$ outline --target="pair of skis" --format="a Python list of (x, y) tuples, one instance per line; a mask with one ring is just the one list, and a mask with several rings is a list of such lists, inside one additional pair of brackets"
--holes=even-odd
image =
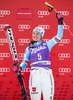
[[(6, 35), (8, 39), (9, 46), (12, 56), (14, 62), (18, 62), (18, 57), (15, 43), (13, 34), (12, 29), (11, 27), (7, 25), (7, 27), (6, 25), (4, 29), (6, 34)], [(28, 100), (27, 95), (26, 88), (25, 90), (23, 79), (23, 74), (22, 76), (21, 71), (18, 70), (17, 73), (17, 78), (20, 84), (21, 90), (22, 99), (24, 100)], [(18, 67), (17, 65), (16, 67)]]

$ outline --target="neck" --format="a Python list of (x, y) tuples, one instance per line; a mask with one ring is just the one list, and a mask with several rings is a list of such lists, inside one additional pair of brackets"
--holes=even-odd
[(42, 40), (35, 42), (34, 45), (37, 46), (41, 44), (42, 42)]
[(32, 41), (29, 43), (29, 47), (39, 46), (42, 42), (42, 40), (38, 41)]

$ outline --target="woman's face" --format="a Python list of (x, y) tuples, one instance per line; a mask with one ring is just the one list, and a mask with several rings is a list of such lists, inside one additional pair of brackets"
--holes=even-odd
[(40, 41), (42, 38), (40, 34), (36, 32), (35, 31), (32, 35), (32, 40), (35, 41)]

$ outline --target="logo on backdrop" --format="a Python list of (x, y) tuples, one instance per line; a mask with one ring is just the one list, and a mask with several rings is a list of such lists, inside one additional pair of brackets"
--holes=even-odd
[(0, 60), (4, 60), (6, 57), (8, 59), (10, 57), (10, 53), (0, 53)]
[(0, 17), (3, 17), (7, 15), (10, 15), (11, 12), (8, 10), (0, 10)]
[(4, 75), (4, 73), (9, 73), (10, 72), (10, 68), (8, 67), (5, 68), (1, 67), (0, 68), (0, 75)]
[(46, 25), (42, 24), (44, 25), (38, 25), (38, 26), (43, 28), (44, 29), (50, 29), (50, 25)]
[(60, 75), (65, 75), (67, 72), (67, 74), (71, 72), (71, 68), (64, 68), (62, 67), (58, 69)]
[(64, 25), (63, 28), (66, 29), (70, 29), (70, 26), (68, 25)]
[(45, 11), (38, 11), (38, 17), (43, 18), (44, 16), (48, 16), (50, 13), (51, 12)]
[(71, 55), (70, 53), (60, 53), (58, 54), (59, 60), (63, 60), (68, 59), (72, 56)]
[(50, 40), (51, 39), (46, 39), (46, 38), (42, 40), (45, 42), (46, 42)]
[(30, 72), (31, 69), (29, 68), (25, 68), (25, 69), (20, 72)]
[(4, 44), (8, 43), (8, 40), (5, 38), (0, 38), (0, 45), (4, 45)]
[(19, 31), (22, 31), (30, 29), (30, 25), (28, 24), (19, 24), (18, 27)]
[(70, 39), (62, 39), (58, 42), (59, 46), (64, 46), (66, 44), (70, 44)]
[(32, 19), (32, 9), (30, 8), (19, 8), (18, 10), (17, 8), (16, 16), (19, 21), (19, 19), (23, 20)]
[(27, 43), (27, 44), (30, 43), (30, 39), (26, 39), (20, 38), (18, 40), (19, 45), (23, 46), (23, 45)]
[(69, 15), (69, 11), (58, 11), (61, 13), (65, 16), (68, 16)]

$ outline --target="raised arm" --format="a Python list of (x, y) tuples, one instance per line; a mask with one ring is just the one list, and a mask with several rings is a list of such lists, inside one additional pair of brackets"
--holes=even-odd
[(58, 20), (58, 25), (59, 23), (58, 27), (58, 31), (56, 36), (55, 36), (50, 40), (46, 42), (50, 51), (51, 51), (52, 47), (57, 44), (57, 43), (63, 36), (63, 32), (64, 34), (63, 29), (63, 15), (59, 13), (57, 13), (56, 16)]

